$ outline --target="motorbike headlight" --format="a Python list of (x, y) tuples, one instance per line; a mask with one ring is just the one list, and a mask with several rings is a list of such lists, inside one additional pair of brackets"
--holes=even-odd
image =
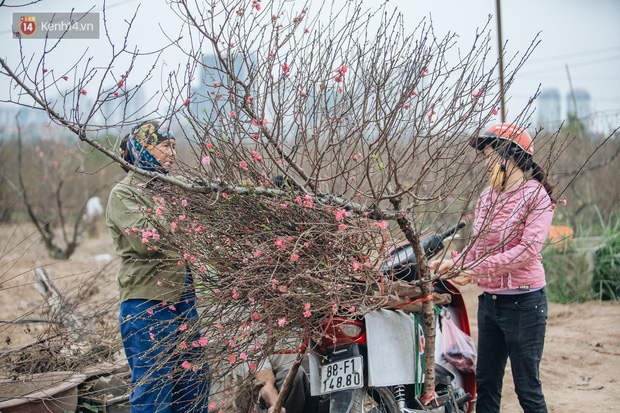
[(347, 335), (349, 337), (357, 337), (362, 334), (362, 329), (360, 326), (353, 324), (344, 324), (339, 326), (339, 328), (343, 334)]

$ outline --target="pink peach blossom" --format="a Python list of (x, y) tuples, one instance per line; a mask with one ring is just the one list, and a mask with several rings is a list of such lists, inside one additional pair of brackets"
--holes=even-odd
[(261, 162), (263, 161), (263, 157), (256, 151), (252, 151), (252, 158), (256, 161)]

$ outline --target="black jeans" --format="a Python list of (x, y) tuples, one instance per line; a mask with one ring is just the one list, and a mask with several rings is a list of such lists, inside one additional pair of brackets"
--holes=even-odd
[(508, 356), (510, 359), (515, 389), (521, 406), (524, 412), (547, 412), (546, 405), (539, 376), (539, 366), (543, 352), (547, 314), (547, 296), (544, 288), (534, 292), (516, 295), (497, 295), (484, 293), (479, 296), (478, 323), (478, 358), (476, 375), (477, 387), (476, 413), (499, 412), (503, 378)]

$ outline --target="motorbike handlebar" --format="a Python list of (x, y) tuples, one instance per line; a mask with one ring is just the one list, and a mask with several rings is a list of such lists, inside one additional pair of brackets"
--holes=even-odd
[(447, 229), (445, 232), (440, 235), (441, 239), (442, 240), (443, 240), (451, 236), (457, 231), (462, 228), (466, 226), (466, 222), (465, 220), (461, 220), (460, 222), (453, 226)]

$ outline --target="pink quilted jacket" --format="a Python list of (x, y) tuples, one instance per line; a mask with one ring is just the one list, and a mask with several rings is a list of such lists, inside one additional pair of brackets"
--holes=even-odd
[(472, 273), (472, 282), (477, 283), (484, 291), (495, 292), (520, 288), (533, 289), (545, 286), (545, 276), (540, 253), (550, 228), (555, 207), (543, 186), (537, 180), (530, 180), (514, 189), (502, 194), (488, 186), (479, 197), (475, 213), (474, 228), (472, 240), (462, 253), (455, 258), (454, 262)]

